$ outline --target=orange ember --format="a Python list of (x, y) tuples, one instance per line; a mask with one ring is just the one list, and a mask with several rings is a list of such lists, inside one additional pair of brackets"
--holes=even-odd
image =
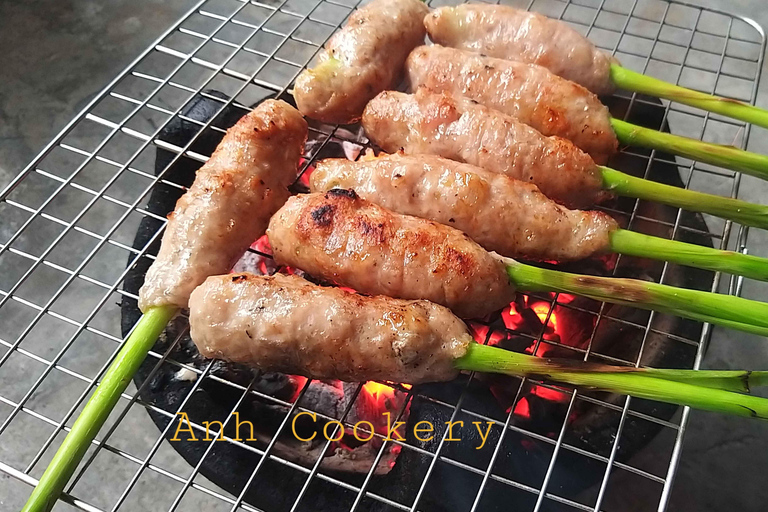
[(295, 402), (298, 398), (306, 383), (308, 379), (306, 377), (298, 375), (291, 375), (290, 377), (293, 382), (295, 386), (295, 390), (293, 395), (290, 400), (291, 403)]
[[(306, 187), (309, 188), (309, 179), (311, 174), (315, 169), (314, 165), (309, 165), (304, 171), (299, 178), (299, 182)], [(305, 157), (300, 159), (299, 168), (303, 166), (306, 161)]]
[(504, 309), (501, 314), (503, 322), (508, 329), (517, 330), (523, 325), (525, 321), (520, 313), (517, 308), (517, 304), (513, 302), (508, 306), (510, 307)]
[(538, 385), (532, 386), (532, 388), (530, 393), (539, 397), (547, 400), (561, 402), (565, 402), (569, 400), (569, 395), (561, 391), (547, 387)]
[(272, 251), (270, 243), (268, 238), (266, 234), (260, 237), (251, 245), (251, 249), (258, 251), (262, 253), (271, 255)]
[[(543, 324), (546, 324), (548, 314), (550, 310), (550, 306), (549, 303), (544, 302), (540, 302), (533, 305), (531, 309), (534, 311)], [(552, 327), (556, 332), (557, 329), (557, 318), (554, 310), (550, 316), (549, 322)]]
[(550, 345), (543, 342), (538, 344), (540, 345), (536, 348), (535, 355), (534, 352), (534, 347), (537, 345), (535, 341), (533, 344), (525, 349), (525, 352), (529, 354), (534, 355), (537, 357), (545, 357), (546, 353), (550, 351), (551, 347)]
[(526, 418), (530, 418), (531, 416), (530, 409), (528, 401), (526, 397), (522, 397), (517, 403), (514, 407), (514, 414)]
[(486, 344), (486, 339), (488, 339), (487, 344), (493, 346), (498, 344), (504, 337), (503, 333), (498, 331), (494, 331), (490, 334), (490, 338), (488, 338), (488, 333), (490, 329), (488, 326), (481, 324), (471, 323), (469, 324), (475, 341), (482, 344)]
[(395, 392), (392, 387), (372, 381), (368, 381), (363, 386), (363, 391), (369, 395), (377, 404), (388, 399), (394, 398)]
[[(520, 330), (525, 324), (525, 319), (519, 310), (516, 302), (511, 302), (509, 307), (504, 309), (501, 314), (503, 322), (508, 329), (515, 330)], [(547, 317), (550, 310), (550, 304), (547, 302), (540, 301), (530, 305), (527, 295), (524, 299), (525, 306), (534, 312), (543, 324), (547, 321)], [(554, 310), (549, 317), (548, 325), (550, 325), (554, 331), (557, 331), (557, 326), (558, 319)]]

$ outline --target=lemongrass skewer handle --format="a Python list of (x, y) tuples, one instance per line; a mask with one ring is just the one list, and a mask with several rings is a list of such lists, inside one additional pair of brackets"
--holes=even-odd
[(768, 372), (764, 371), (724, 370), (689, 370), (655, 369), (641, 369), (649, 376), (670, 381), (681, 382), (700, 386), (736, 392), (747, 393), (751, 392), (752, 388), (768, 386)]
[(153, 308), (142, 316), (133, 332), (127, 340), (106, 372), (101, 382), (77, 419), (34, 489), (21, 512), (48, 512), (54, 505), (96, 435), (110, 414), (125, 389), (168, 322), (176, 314), (176, 308), (166, 306)]
[(667, 313), (699, 321), (706, 322), (768, 337), (768, 304), (732, 296), (680, 288), (632, 279), (611, 278), (581, 275), (536, 267), (505, 259), (508, 264), (507, 274), (518, 290), (532, 292), (559, 292), (575, 294), (601, 301)]
[[(642, 398), (684, 405), (704, 410), (741, 416), (768, 419), (768, 399), (687, 383), (681, 380), (668, 380), (656, 377), (653, 373), (646, 370), (629, 371), (618, 366), (615, 371), (604, 370), (600, 371), (578, 369), (578, 364), (566, 364), (533, 357), (479, 344), (471, 344), (466, 354), (454, 362), (459, 369), (491, 373), (499, 373), (517, 376), (526, 376), (550, 380), (577, 386), (601, 389)], [(665, 370), (658, 370), (656, 376)]]
[(610, 247), (613, 252), (632, 256), (643, 257), (666, 261), (683, 265), (742, 276), (763, 281), (768, 281), (768, 259), (731, 251), (725, 251), (688, 243), (660, 238), (622, 229), (617, 229), (610, 234)]
[(631, 197), (652, 201), (692, 211), (705, 213), (734, 221), (744, 225), (768, 229), (768, 207), (743, 201), (685, 189), (635, 177), (607, 167), (600, 166), (604, 188), (622, 196)]
[(732, 118), (748, 122), (768, 129), (768, 111), (752, 105), (736, 100), (717, 96), (689, 89), (630, 70), (617, 64), (611, 64), (610, 75), (613, 82), (619, 88), (666, 99)]
[(748, 393), (754, 388), (768, 385), (768, 371), (693, 370), (638, 368), (627, 366), (617, 366), (566, 359), (555, 359), (543, 358), (512, 352), (502, 358), (494, 357), (494, 353), (478, 349), (473, 353), (457, 360), (456, 365), (462, 369), (478, 369), (468, 367), (469, 361), (476, 361), (478, 357), (488, 365), (500, 364), (502, 369), (515, 372), (518, 376), (548, 375), (562, 371), (588, 373), (639, 375), (711, 388), (739, 392)]
[(635, 125), (612, 117), (611, 124), (618, 140), (622, 144), (643, 147), (667, 152), (684, 157), (751, 175), (763, 179), (768, 179), (768, 156), (739, 149), (733, 146), (709, 143), (656, 130)]

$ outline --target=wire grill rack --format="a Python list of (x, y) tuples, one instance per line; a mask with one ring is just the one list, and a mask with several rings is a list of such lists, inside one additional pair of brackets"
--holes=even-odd
[[(144, 259), (147, 248), (136, 250), (130, 245), (141, 218), (152, 214), (143, 209), (150, 190), (159, 183), (181, 187), (153, 171), (156, 148), (172, 151), (178, 159), (205, 161), (208, 156), (189, 150), (195, 139), (180, 148), (157, 137), (194, 97), (214, 88), (232, 99), (217, 102), (246, 111), (263, 97), (287, 97), (293, 80), (356, 6), (357, 0), (204, 0), (194, 7), (91, 102), (0, 195), (0, 446), (14, 446), (14, 451), (0, 451), (0, 471), (33, 486), (122, 343), (118, 304), (123, 296), (124, 261)], [(643, 485), (651, 508), (666, 509), (680, 456), (688, 409), (669, 421), (636, 412), (629, 398), (617, 406), (589, 395), (570, 391), (569, 410), (582, 399), (615, 413), (615, 439), (609, 453), (590, 453), (568, 444), (568, 422), (550, 436), (517, 427), (511, 412), (504, 422), (463, 410), (547, 447), (550, 455), (547, 471), (537, 486), (508, 480), (493, 471), (500, 440), (486, 469), (469, 467), (444, 455), (441, 441), (415, 498), (406, 504), (374, 494), (367, 488), (373, 469), (362, 486), (353, 486), (325, 474), (317, 463), (307, 468), (284, 460), (272, 453), (273, 439), (264, 451), (247, 447), (260, 461), (251, 480), (267, 458), (281, 462), (306, 475), (306, 483), (293, 504), (296, 509), (314, 480), (346, 489), (353, 510), (363, 499), (384, 501), (394, 509), (416, 510), (437, 461), (458, 466), (483, 477), (472, 510), (483, 510), (483, 491), (493, 483), (536, 496), (534, 510), (546, 510), (552, 502), (571, 510), (605, 510), (623, 485)], [(537, 0), (515, 4), (564, 20), (614, 54), (628, 67), (680, 84), (754, 103), (765, 49), (764, 33), (754, 22), (695, 6), (657, 1)], [(196, 508), (211, 510), (256, 510), (238, 496), (219, 490), (178, 457), (146, 417), (146, 409), (173, 417), (177, 411), (165, 411), (142, 401), (130, 387), (77, 471), (62, 500), (83, 511)], [(747, 147), (750, 126), (666, 102), (663, 116), (676, 134)], [(710, 335), (709, 325), (702, 325), (699, 338), (688, 338), (661, 330), (652, 313), (642, 325), (606, 315), (602, 304), (588, 310), (597, 323), (623, 322), (643, 335), (634, 359), (620, 359), (583, 350), (573, 356), (640, 366), (647, 341), (654, 337), (693, 346), (698, 367)], [(569, 450), (604, 464), (602, 483), (577, 497), (564, 497), (548, 485), (562, 452)], [(653, 468), (617, 459), (617, 451), (627, 417), (660, 424), (666, 441)], [(735, 197), (741, 176), (679, 158), (676, 163), (687, 187)], [(335, 140), (367, 145), (359, 129), (313, 124), (310, 135), (322, 145)], [(731, 224), (707, 217), (716, 245), (744, 250), (748, 231), (741, 227), (733, 238)], [(635, 200), (614, 213), (635, 230), (660, 222), (640, 214)], [(156, 368), (167, 365), (185, 368), (169, 357), (177, 338), (164, 353), (151, 353)], [(143, 488), (162, 487), (168, 502), (142, 502)], [(723, 283), (717, 274), (710, 288), (739, 294), (740, 280)], [(660, 227), (673, 239), (690, 228), (677, 219)], [(627, 149), (624, 156), (644, 161), (648, 170), (659, 155)], [(204, 130), (224, 131), (213, 122), (202, 123), (186, 118)], [(208, 368), (197, 372), (194, 390), (209, 376)], [(550, 297), (550, 312), (567, 306)], [(461, 398), (450, 406), (454, 418), (462, 408)], [(244, 397), (255, 390), (231, 383)], [(316, 148), (306, 155), (305, 169), (317, 155)], [(645, 100), (628, 95), (630, 108)], [(96, 477), (109, 471), (108, 485)], [(548, 343), (542, 331), (536, 343)], [(302, 408), (285, 403), (291, 413)], [(666, 265), (657, 280), (665, 281)]]

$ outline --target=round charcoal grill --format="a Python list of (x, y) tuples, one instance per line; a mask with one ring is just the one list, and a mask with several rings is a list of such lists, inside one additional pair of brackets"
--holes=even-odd
[[(382, 383), (347, 384), (311, 381), (201, 359), (188, 337), (183, 315), (170, 325), (140, 369), (114, 413), (62, 494), (62, 500), (87, 512), (140, 510), (355, 511), (572, 511), (683, 508), (672, 490), (681, 457), (727, 468), (738, 459), (738, 473), (758, 474), (765, 464), (730, 453), (741, 431), (721, 435), (730, 451), (680, 454), (689, 414), (676, 407), (617, 395), (559, 387), (526, 379), (481, 375), (410, 388)], [(162, 221), (224, 133), (251, 106), (267, 97), (290, 100), (291, 83), (359, 2), (340, 0), (201, 0), (97, 96), (0, 194), (0, 448), (0, 470), (13, 486), (36, 485), (52, 454), (140, 315), (134, 299), (158, 245)], [(749, 19), (677, 2), (597, 2), (552, 0), (516, 3), (569, 22), (630, 68), (688, 86), (755, 102), (766, 48), (763, 30)], [(687, 368), (698, 367), (712, 331), (695, 322), (562, 295), (519, 296), (507, 309), (470, 324), (478, 340), (519, 352), (616, 364)], [(731, 224), (647, 202), (621, 199), (606, 208), (623, 226), (652, 235), (706, 245), (726, 245), (733, 234), (739, 249), (746, 244), (747, 230), (731, 233)], [(662, 130), (669, 118), (674, 133), (747, 147), (751, 126), (645, 98), (619, 94), (610, 100), (614, 116)], [(726, 196), (737, 196), (742, 176), (629, 147), (611, 165), (635, 176)], [(705, 271), (625, 257), (583, 261), (560, 268), (578, 272), (639, 278), (708, 291), (721, 278)], [(318, 422), (297, 421), (299, 435), (320, 434), (330, 418), (350, 423), (386, 411), (405, 422), (405, 442), (383, 442), (380, 423), (373, 441), (361, 442), (348, 435), (334, 442), (299, 442), (291, 432), (291, 421), (299, 411), (318, 411)], [(303, 179), (317, 158), (357, 156), (368, 143), (359, 127), (311, 123)], [(694, 501), (683, 477), (681, 492), (691, 507), (711, 506), (714, 498), (732, 507), (753, 510), (765, 492), (750, 480), (704, 492), (697, 481)], [(226, 438), (235, 438), (232, 411), (253, 424), (255, 441), (206, 442), (203, 421), (224, 421)], [(257, 243), (238, 265), (262, 272), (279, 271)], [(199, 442), (170, 441), (180, 412), (187, 414)], [(422, 420), (436, 426), (433, 440), (416, 440), (412, 428)], [(447, 421), (464, 421), (460, 442), (445, 441)], [(474, 422), (490, 426), (484, 448)], [(719, 417), (722, 431), (737, 424)], [(119, 306), (123, 338), (115, 322)], [(306, 182), (299, 179), (293, 191), (299, 193)], [(739, 280), (729, 290), (740, 294)]]
[[(586, 400), (570, 401), (570, 391), (500, 376), (481, 376), (470, 381), (464, 376), (454, 382), (429, 384), (395, 391), (401, 402), (409, 399), (404, 445), (388, 442), (367, 488), (371, 492), (400, 503), (412, 501), (433, 458), (424, 452), (435, 452), (449, 421), (493, 422), (486, 443), (496, 447), (509, 411), (513, 421), (523, 432), (508, 429), (496, 456), (500, 477), (535, 487), (546, 472), (552, 452), (533, 441), (528, 433), (555, 439), (567, 414), (569, 440), (576, 449), (609, 455), (616, 431), (616, 411)], [(333, 446), (323, 456), (324, 443), (300, 443), (290, 433), (290, 426), (281, 426), (304, 383), (285, 375), (256, 372), (236, 365), (203, 360), (189, 338), (185, 319), (179, 319), (168, 329), (155, 350), (164, 353), (170, 340), (179, 339), (168, 358), (189, 366), (219, 378), (206, 380), (182, 407), (193, 424), (225, 420), (234, 409), (255, 426), (257, 442), (222, 443), (206, 456), (207, 443), (177, 440), (171, 444), (192, 466), (200, 464), (200, 473), (236, 496), (246, 486), (261, 457), (245, 446), (263, 450), (280, 430), (271, 452), (283, 461), (266, 460), (247, 489), (245, 501), (262, 510), (289, 510), (307, 477), (281, 461), (310, 467), (320, 458), (323, 474), (356, 487), (362, 486), (379, 450), (381, 441), (363, 450)], [(543, 351), (553, 357), (581, 357), (586, 348), (597, 354), (610, 354), (614, 361), (635, 362), (638, 345), (643, 345), (642, 363), (659, 367), (691, 367), (696, 348), (684, 343), (665, 344), (652, 335), (643, 343), (644, 331), (633, 326), (645, 324), (648, 312), (614, 306), (604, 313), (618, 319), (595, 331), (594, 313), (584, 312), (595, 304), (581, 298), (569, 298), (568, 304), (551, 306), (552, 297), (524, 297), (522, 320), (515, 331), (507, 329), (503, 311), (473, 325), (481, 343), (490, 341), (514, 350)], [(460, 467), (487, 468), (494, 449), (475, 450), (483, 442), (475, 428), (462, 431), (462, 441), (448, 444), (440, 453), (453, 462), (436, 465), (421, 502), (424, 510), (457, 511), (470, 509), (483, 476)], [(193, 386), (195, 373), (167, 365), (152, 375), (155, 362), (147, 359), (135, 378), (137, 386), (151, 378), (139, 397), (165, 411), (177, 411)], [(667, 420), (675, 414), (677, 406), (638, 400), (624, 426), (623, 439), (615, 459), (625, 461), (651, 441), (662, 425), (638, 418), (645, 416)], [(605, 464), (565, 449), (560, 456), (563, 471), (551, 477), (549, 485), (563, 496), (574, 496), (602, 479)], [(613, 257), (568, 264), (566, 270), (653, 280), (660, 272), (663, 264), (644, 260), (618, 261)], [(346, 384), (340, 394), (333, 386), (318, 385), (313, 394), (304, 394), (297, 405), (337, 420), (360, 385)], [(310, 485), (302, 510), (349, 510), (348, 493), (339, 485)], [(527, 509), (535, 504), (536, 494), (521, 492), (510, 495), (504, 485), (490, 485), (483, 495), (483, 510)], [(193, 101), (183, 116), (204, 123), (216, 112), (223, 94), (208, 90)], [(712, 282), (712, 273), (685, 267), (669, 267), (667, 283), (692, 288)], [(674, 317), (660, 316), (656, 329), (688, 339), (697, 339), (701, 325)], [(171, 211), (182, 190), (169, 187), (157, 187), (147, 208), (162, 218)], [(683, 213), (687, 241), (712, 246), (705, 223), (699, 214)], [(162, 140), (183, 147), (198, 128), (194, 122), (179, 120), (163, 131)], [(661, 124), (662, 105), (650, 100), (634, 108), (631, 122), (653, 126)], [(649, 170), (650, 179), (682, 186), (676, 166), (659, 162), (673, 157), (660, 155)], [(654, 204), (641, 204), (638, 215), (673, 225), (678, 210)], [(199, 163), (188, 162), (170, 168), (169, 181), (190, 186)], [(162, 224), (154, 217), (146, 217), (137, 231), (134, 247), (143, 248)], [(558, 322), (569, 322), (577, 340), (552, 339), (546, 332), (558, 310)], [(151, 261), (133, 267), (126, 281), (126, 291), (136, 295)], [(276, 270), (263, 255), (253, 251), (238, 267), (267, 272)], [(135, 300), (125, 299), (122, 304), (124, 335), (140, 317)], [(325, 145), (316, 157), (341, 156), (357, 146), (341, 140)], [(191, 151), (209, 155), (223, 135), (217, 132), (196, 141)], [(414, 438), (413, 427), (422, 420), (436, 425), (434, 439), (426, 442)], [(169, 416), (149, 410), (154, 423), (171, 438), (176, 429), (169, 429)], [(226, 109), (218, 115), (217, 126), (229, 127), (238, 119), (240, 111)], [(595, 400), (621, 408), (624, 397), (592, 392)], [(156, 170), (164, 170), (174, 154), (158, 149)], [(360, 505), (363, 510), (388, 510), (388, 504), (366, 499)], [(305, 438), (323, 430), (299, 421), (298, 433)], [(546, 304), (547, 314), (524, 308), (527, 303)], [(611, 110), (618, 116), (627, 105), (617, 100)], [(461, 411), (454, 417), (454, 408), (443, 405), (461, 402)], [(231, 422), (224, 431), (228, 437), (237, 437)], [(632, 169), (622, 162), (624, 170), (641, 175), (644, 169)], [(402, 407), (390, 409), (393, 418), (404, 411)], [(254, 391), (241, 401), (244, 388)]]

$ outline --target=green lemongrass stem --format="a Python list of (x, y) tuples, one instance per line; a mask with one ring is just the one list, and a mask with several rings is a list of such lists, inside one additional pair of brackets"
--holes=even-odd
[(660, 238), (622, 229), (617, 229), (610, 234), (610, 247), (613, 252), (633, 256), (650, 258), (713, 271), (719, 271), (763, 281), (768, 281), (768, 259), (731, 251), (725, 251), (688, 243)]
[(601, 172), (604, 188), (622, 196), (631, 197), (660, 203), (692, 211), (705, 213), (734, 221), (744, 225), (768, 229), (768, 206), (755, 204), (743, 201), (685, 189), (632, 176), (607, 167), (599, 166)]
[(744, 393), (750, 393), (753, 388), (768, 386), (768, 372), (764, 371), (733, 370), (688, 370), (654, 369), (647, 368), (642, 370), (650, 377), (659, 378), (670, 381), (681, 382), (716, 389)]
[(517, 376), (551, 376), (556, 372), (590, 373), (630, 375), (629, 380), (638, 375), (710, 388), (743, 393), (749, 393), (754, 388), (768, 386), (768, 371), (726, 370), (693, 370), (640, 368), (625, 366), (613, 366), (605, 364), (564, 359), (543, 358), (512, 352), (508, 354), (512, 354), (498, 360), (495, 348), (493, 352), (476, 349), (484, 354), (472, 353), (459, 359), (456, 364), (462, 369), (479, 369), (462, 366), (469, 361), (483, 360), (485, 365), (502, 364), (509, 370), (514, 369)]
[(77, 419), (34, 489), (21, 512), (47, 512), (51, 510), (87, 450), (151, 348), (177, 310), (173, 307), (165, 306), (152, 308), (144, 314), (106, 372), (101, 382)]
[(616, 64), (612, 64), (610, 70), (611, 79), (616, 86), (623, 89), (663, 98), (750, 123), (763, 127), (768, 128), (768, 111), (752, 105), (736, 100), (717, 96), (689, 89), (633, 71)]
[(732, 296), (680, 288), (632, 279), (611, 278), (573, 274), (524, 264), (505, 258), (507, 265), (507, 273), (512, 282), (520, 291), (535, 292), (561, 292), (579, 295), (601, 301), (667, 313), (699, 321), (706, 322), (768, 337), (768, 303), (759, 302)]
[(622, 367), (611, 367), (606, 365), (600, 370), (593, 370), (595, 365), (583, 364), (581, 369), (579, 363), (543, 359), (504, 350), (499, 348), (474, 343), (469, 346), (466, 354), (454, 362), (457, 369), (539, 378), (574, 385), (630, 395), (635, 397), (689, 406), (698, 409), (740, 416), (768, 419), (768, 399), (733, 392), (689, 383), (679, 380), (668, 380), (656, 377), (654, 373), (641, 369), (629, 370)]
[(621, 144), (643, 147), (667, 152), (702, 162), (737, 171), (763, 179), (768, 179), (768, 156), (742, 150), (732, 146), (709, 143), (656, 130), (635, 125), (612, 117), (611, 124), (618, 139)]

